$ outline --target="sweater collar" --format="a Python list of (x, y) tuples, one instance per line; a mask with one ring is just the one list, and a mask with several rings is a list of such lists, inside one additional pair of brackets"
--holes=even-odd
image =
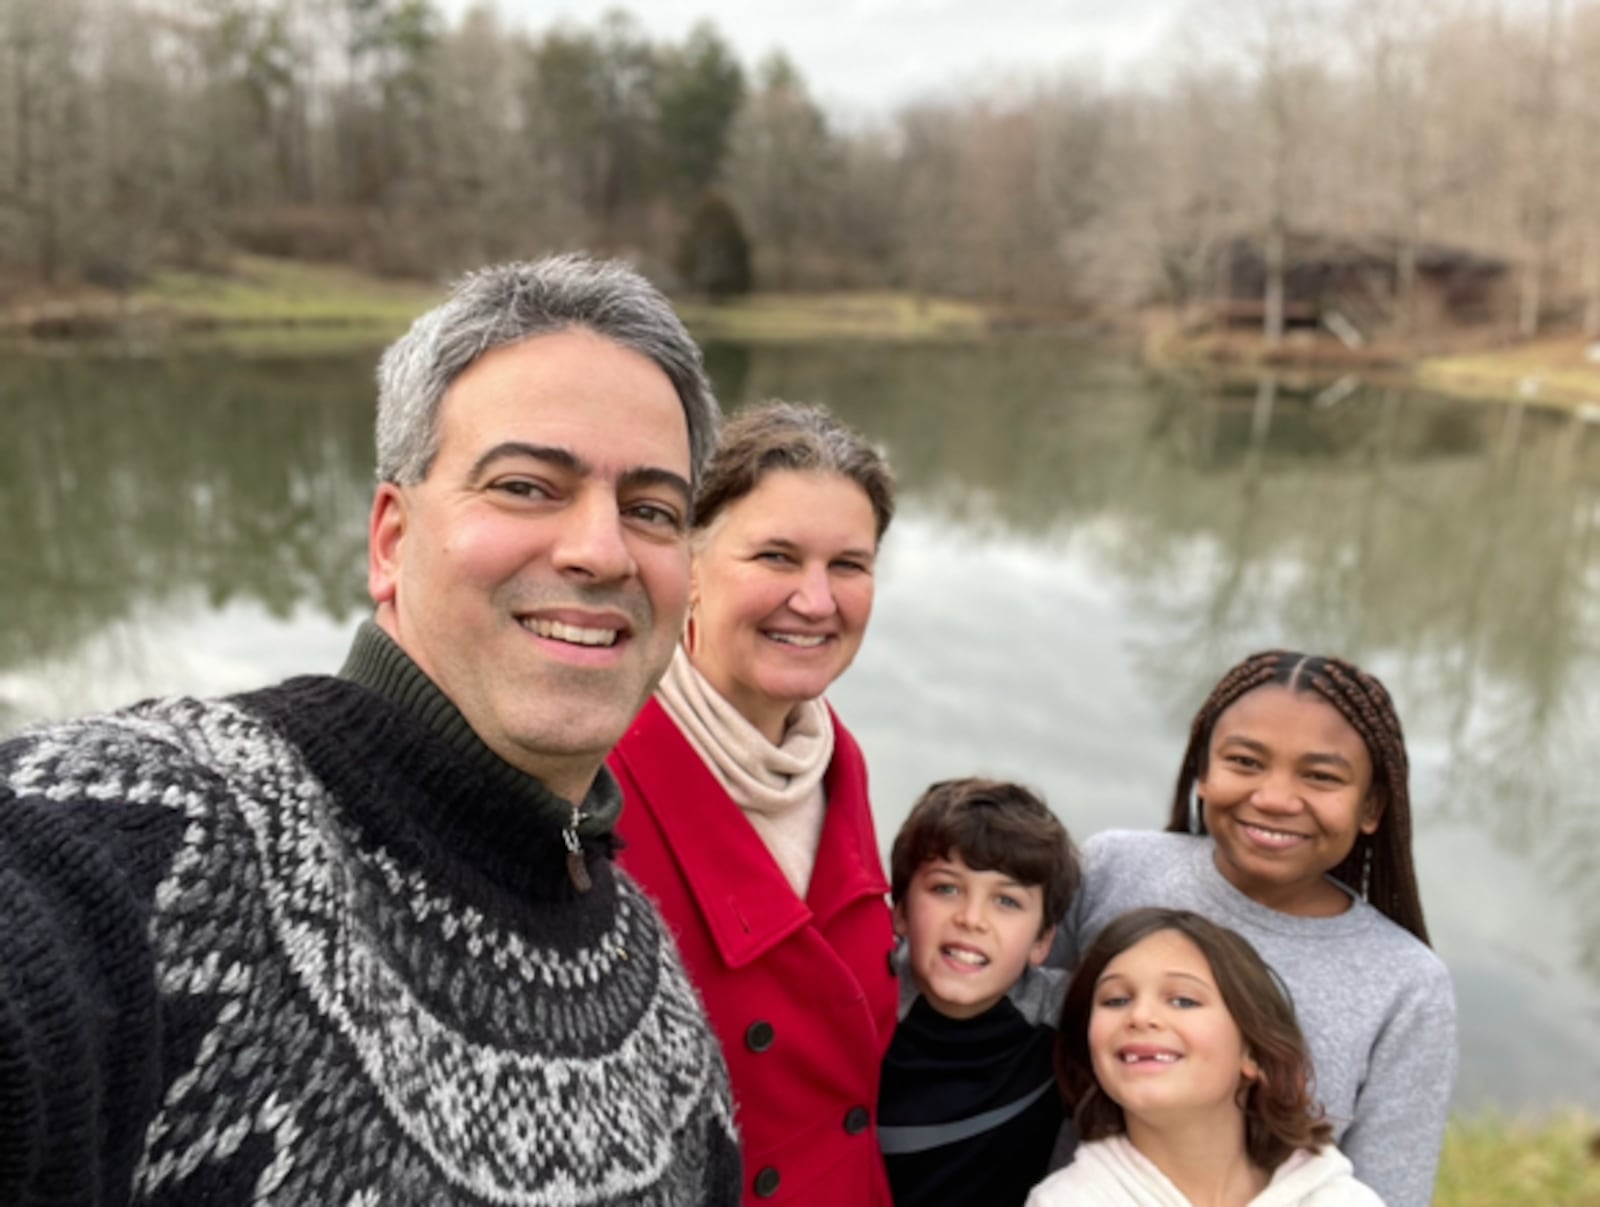
[[(570, 825), (573, 805), (547, 788), (542, 781), (508, 763), (486, 745), (446, 694), (379, 625), (369, 619), (360, 625), (339, 677), (371, 690), (417, 720), (481, 773), (496, 792), (503, 792), (556, 829)], [(623, 804), (620, 788), (609, 769), (602, 764), (580, 808), (579, 837), (589, 839), (612, 833)]]

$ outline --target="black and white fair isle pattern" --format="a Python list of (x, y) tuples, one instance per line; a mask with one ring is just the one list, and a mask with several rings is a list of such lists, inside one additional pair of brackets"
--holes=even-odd
[[(166, 1017), (197, 1022), (194, 1058), (169, 1081), (136, 1177), (136, 1200), (190, 1199), (209, 1188), (263, 1204), (476, 1202), (551, 1207), (591, 1204), (681, 1204), (703, 1201), (707, 1171), (735, 1141), (721, 1058), (673, 947), (641, 892), (623, 874), (603, 877), (579, 907), (603, 912), (584, 945), (536, 945), (379, 851), (358, 848), (349, 825), (293, 747), (249, 714), (226, 702), (170, 700), (46, 733), (13, 772), (50, 798), (157, 802), (184, 814), (185, 838), (158, 891), (150, 932)], [(97, 727), (102, 758), (83, 758), (88, 727)]]

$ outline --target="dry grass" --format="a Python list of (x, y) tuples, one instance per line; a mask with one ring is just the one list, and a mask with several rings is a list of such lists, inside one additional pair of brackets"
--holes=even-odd
[(1536, 1204), (1540, 1207), (1595, 1207), (1600, 1204), (1600, 1122), (1577, 1112), (1568, 1112), (1534, 1124), (1490, 1115), (1454, 1120), (1446, 1136), (1433, 1207), (1513, 1207), (1520, 1204)]
[(230, 271), (222, 275), (164, 271), (136, 296), (142, 304), (200, 323), (217, 326), (365, 326), (399, 330), (424, 309), (444, 296), (443, 286), (385, 280), (345, 267), (240, 255), (231, 264)]
[(712, 304), (679, 300), (676, 307), (698, 338), (746, 342), (776, 342), (833, 339), (909, 340), (978, 338), (989, 331), (988, 312), (976, 304), (887, 292), (759, 295)]
[(1531, 341), (1466, 355), (1429, 358), (1416, 365), (1415, 375), (1420, 385), (1454, 394), (1492, 400), (1513, 400), (1600, 407), (1600, 362), (1588, 359), (1588, 342), (1576, 336)]
[[(125, 297), (95, 290), (59, 291), (45, 299), (31, 298), (0, 313), (0, 331), (59, 337), (139, 336), (192, 343), (197, 339), (229, 346), (292, 345), (301, 338), (312, 344), (391, 337), (444, 295), (444, 285), (382, 279), (345, 267), (240, 254), (221, 272), (165, 270)], [(852, 339), (883, 340), (977, 339), (989, 333), (996, 312), (975, 304), (889, 292), (757, 295), (713, 304), (677, 298), (678, 311), (699, 338), (755, 343)]]
[(0, 312), (0, 333), (58, 343), (88, 340), (201, 343), (243, 348), (263, 344), (287, 347), (303, 342), (308, 348), (388, 340), (443, 294), (443, 285), (385, 280), (344, 267), (241, 255), (229, 261), (224, 272), (161, 270), (144, 284), (124, 294), (88, 286), (58, 287), (17, 294)]

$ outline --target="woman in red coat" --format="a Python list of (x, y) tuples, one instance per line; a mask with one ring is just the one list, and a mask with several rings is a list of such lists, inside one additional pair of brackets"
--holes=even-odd
[(624, 789), (622, 864), (660, 904), (718, 1034), (731, 1071), (745, 1163), (745, 1202), (885, 1207), (890, 1201), (875, 1131), (879, 1067), (895, 1022), (898, 985), (888, 962), (894, 939), (861, 751), (820, 697), (858, 651), (871, 612), (876, 551), (893, 512), (893, 480), (881, 456), (821, 409), (769, 402), (730, 421), (696, 498), (690, 614), (684, 641), (664, 681), (609, 760)]

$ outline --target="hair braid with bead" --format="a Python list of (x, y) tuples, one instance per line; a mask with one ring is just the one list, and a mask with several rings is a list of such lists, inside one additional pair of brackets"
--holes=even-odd
[(1379, 826), (1372, 835), (1361, 835), (1348, 856), (1329, 874), (1356, 891), (1387, 916), (1426, 943), (1428, 939), (1413, 862), (1408, 761), (1401, 724), (1388, 691), (1376, 677), (1339, 658), (1312, 656), (1282, 649), (1255, 653), (1225, 673), (1194, 717), (1179, 773), (1167, 831), (1206, 833), (1203, 809), (1194, 804), (1194, 787), (1206, 771), (1212, 733), (1218, 718), (1244, 695), (1263, 686), (1280, 685), (1295, 691), (1316, 693), (1338, 711), (1363, 740), (1373, 766), (1372, 803), (1379, 811)]

